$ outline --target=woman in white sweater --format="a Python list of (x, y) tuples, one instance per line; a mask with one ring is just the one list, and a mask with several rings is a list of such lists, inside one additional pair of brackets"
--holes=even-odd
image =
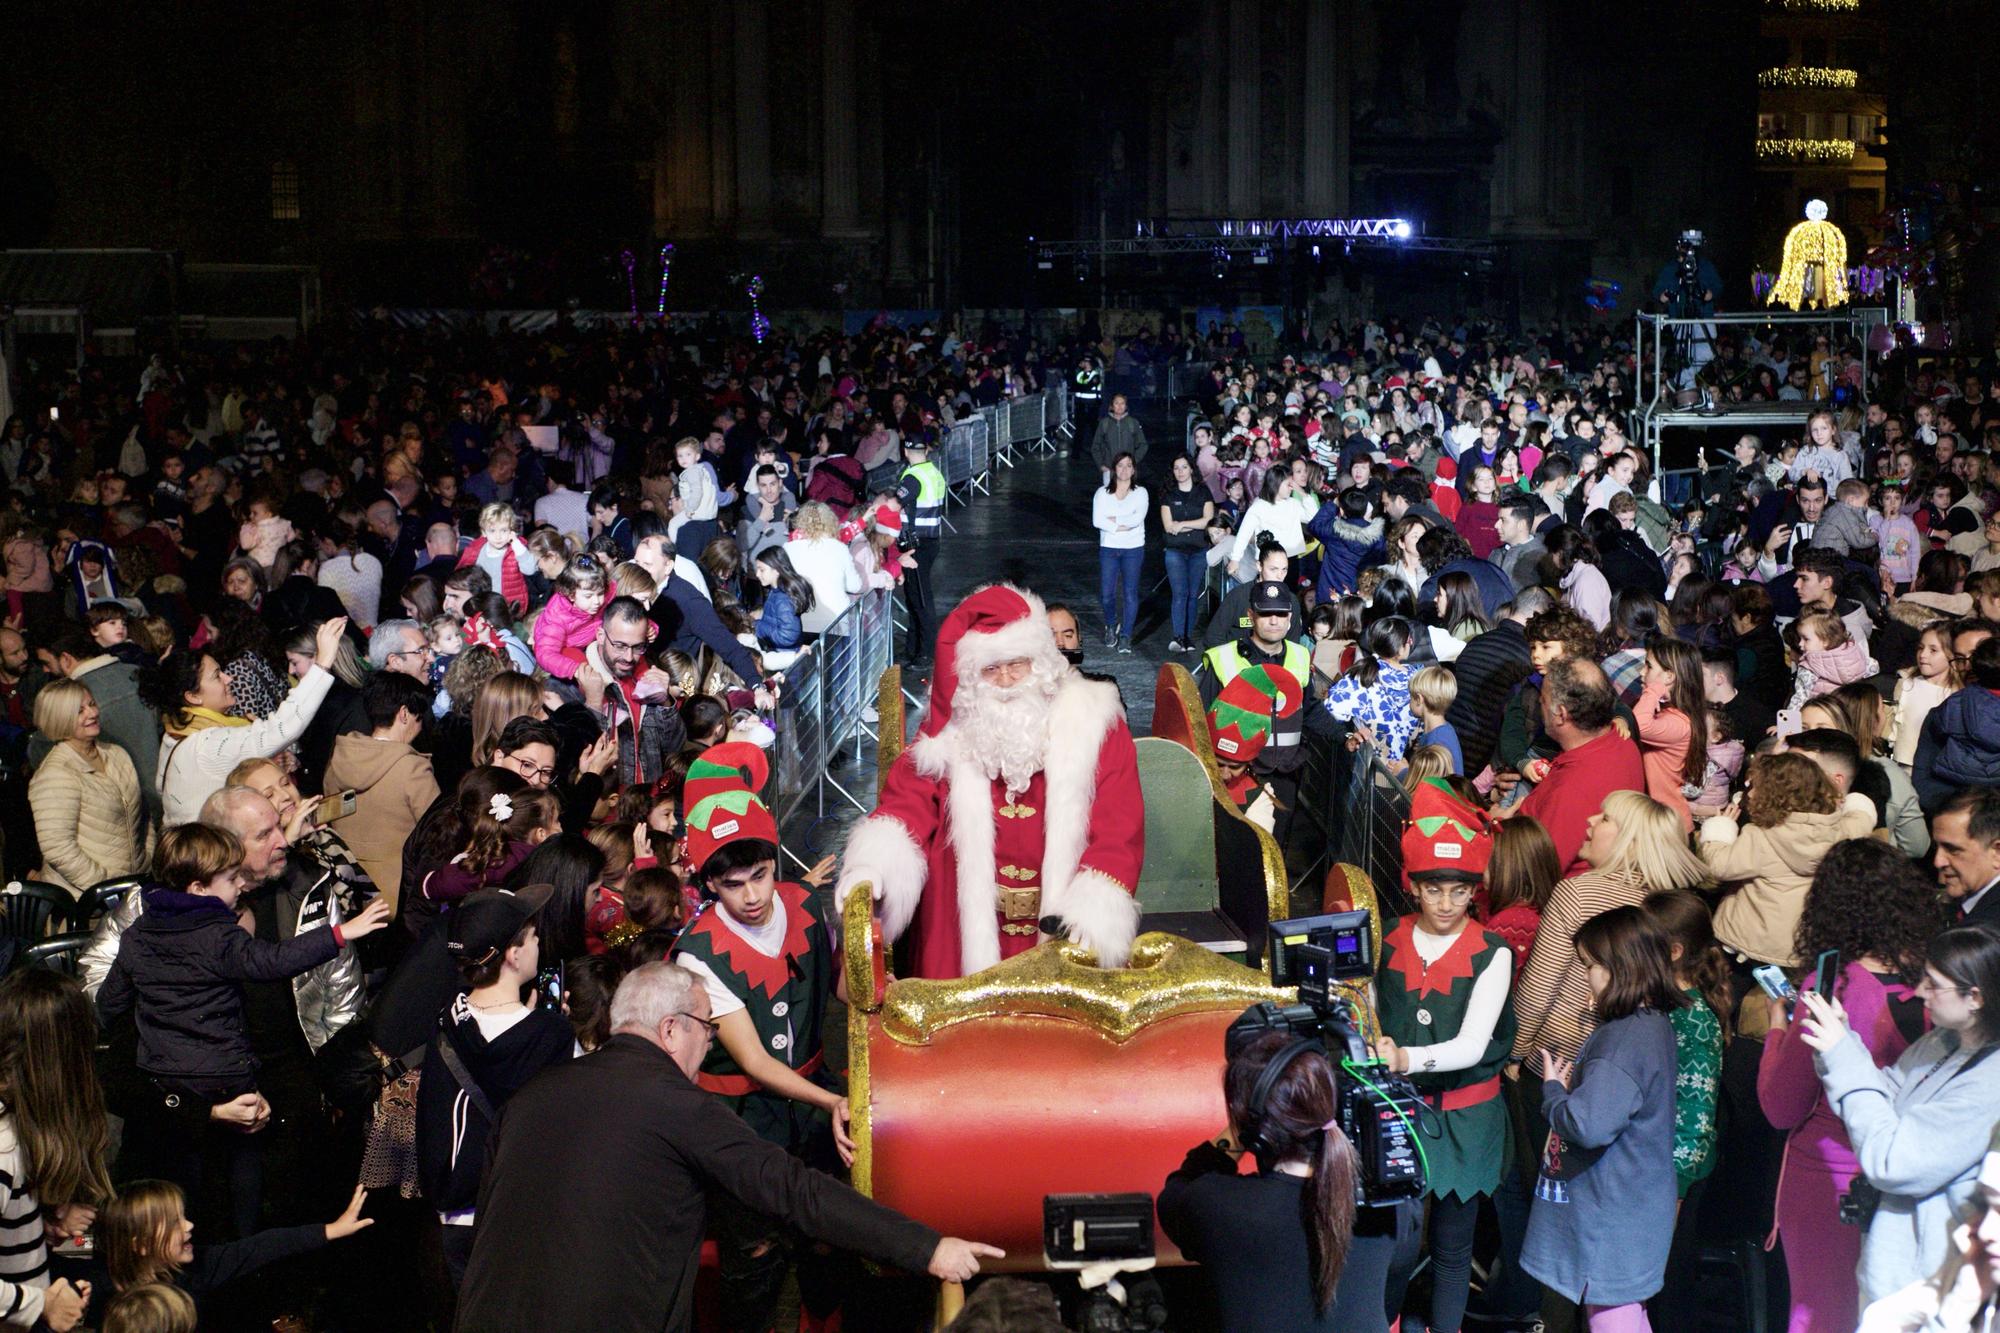
[[(1266, 533), (1283, 545), (1287, 555), (1296, 560), (1306, 550), (1309, 540), (1304, 530), (1303, 509), (1291, 499), (1293, 484), (1290, 468), (1274, 467), (1265, 474), (1259, 498), (1249, 505), (1237, 527), (1235, 538), (1228, 555), (1228, 568), (1233, 572), (1242, 570), (1246, 552), (1253, 562), (1260, 534)], [(1237, 576), (1240, 583), (1256, 576), (1251, 572), (1248, 577)]]
[(244, 759), (270, 757), (297, 741), (311, 722), (334, 681), (331, 671), (347, 621), (337, 617), (323, 622), (316, 631), (313, 664), (274, 712), (256, 723), (227, 714), (233, 702), (229, 680), (213, 657), (203, 654), (174, 654), (147, 672), (141, 680), (141, 696), (160, 713), (165, 732), (159, 755), (158, 783), (167, 827), (195, 820), (205, 799), (223, 786), (230, 771)]
[(153, 835), (132, 760), (120, 746), (102, 740), (98, 706), (88, 687), (78, 681), (58, 680), (45, 687), (36, 698), (33, 717), (38, 731), (55, 743), (29, 783), (29, 799), (43, 856), (42, 879), (78, 892), (103, 881), (145, 871), (150, 861)]
[(1137, 463), (1131, 453), (1119, 453), (1112, 461), (1109, 480), (1093, 497), (1093, 523), (1100, 533), (1100, 603), (1106, 630), (1106, 645), (1129, 654), (1139, 600), (1140, 577), (1144, 552), (1146, 514), (1149, 502), (1147, 490), (1135, 484)]
[(813, 589), (813, 608), (801, 616), (801, 630), (814, 634), (826, 633), (863, 589), (862, 575), (846, 545), (838, 539), (839, 521), (825, 503), (813, 502), (800, 506), (793, 518), (793, 529), (798, 535), (783, 546), (796, 571)]

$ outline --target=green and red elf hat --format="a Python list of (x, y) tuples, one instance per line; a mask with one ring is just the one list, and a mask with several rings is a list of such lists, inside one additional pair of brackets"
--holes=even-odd
[(748, 840), (760, 840), (776, 846), (778, 833), (774, 818), (761, 801), (749, 791), (739, 788), (719, 792), (703, 799), (687, 813), (687, 852), (689, 861), (699, 872), (721, 848), (732, 843)]
[(1207, 713), (1213, 747), (1218, 761), (1246, 763), (1256, 758), (1269, 740), (1275, 721), (1296, 714), (1304, 699), (1301, 683), (1284, 668), (1260, 664), (1247, 667), (1224, 686)]
[(1487, 813), (1468, 802), (1441, 779), (1429, 778), (1418, 784), (1412, 795), (1409, 816), (1402, 835), (1404, 885), (1407, 890), (1413, 878), (1449, 875), (1469, 879), (1482, 878), (1489, 862), (1493, 843), (1493, 825)]
[(750, 742), (736, 741), (716, 745), (704, 751), (691, 764), (683, 782), (682, 803), (684, 809), (690, 811), (710, 796), (733, 790), (760, 792), (767, 783), (769, 772), (768, 760), (762, 748)]

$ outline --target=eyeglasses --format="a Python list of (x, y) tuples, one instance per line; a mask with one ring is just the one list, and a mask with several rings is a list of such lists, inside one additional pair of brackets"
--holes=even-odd
[(1957, 994), (1962, 995), (1975, 988), (1952, 984), (1945, 984), (1934, 981), (1926, 974), (1915, 983), (1913, 990), (1920, 994)]
[(546, 767), (530, 763), (524, 760), (510, 757), (510, 762), (516, 766), (516, 771), (525, 779), (533, 783), (537, 782), (546, 784), (552, 782), (557, 772), (553, 767)]
[(688, 1018), (702, 1025), (707, 1031), (707, 1036), (712, 1039), (719, 1034), (719, 1023), (713, 1019), (705, 1018), (687, 1011), (676, 1011), (668, 1017), (683, 1017)]
[(1450, 886), (1426, 884), (1419, 886), (1419, 895), (1427, 901), (1447, 901), (1454, 905), (1464, 905), (1472, 899), (1473, 890), (1467, 886)]

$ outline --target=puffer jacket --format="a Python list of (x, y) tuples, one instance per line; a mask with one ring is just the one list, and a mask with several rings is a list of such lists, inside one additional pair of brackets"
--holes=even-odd
[(537, 665), (549, 674), (564, 679), (572, 679), (583, 661), (584, 652), (596, 638), (601, 622), (601, 614), (582, 612), (568, 596), (559, 592), (552, 596), (537, 618), (532, 631), (533, 648)]
[[(315, 1051), (360, 1014), (364, 1003), (362, 970), (354, 947), (344, 947), (331, 959), (289, 979), (302, 1036)], [(345, 918), (338, 901), (334, 871), (294, 850), (282, 887), (278, 889), (279, 940), (288, 942), (326, 926), (337, 925)], [(123, 936), (144, 911), (144, 894), (130, 892), (99, 922), (91, 942), (80, 956), (79, 975), (87, 994), (95, 998), (119, 956)]]
[(1797, 966), (1793, 942), (1807, 892), (1822, 857), (1839, 841), (1867, 837), (1876, 825), (1874, 806), (1865, 796), (1850, 792), (1840, 810), (1826, 814), (1795, 812), (1775, 827), (1739, 826), (1727, 816), (1713, 816), (1701, 824), (1696, 849), (1722, 887), (1737, 886), (1715, 909), (1715, 936), (1728, 950), (1762, 963)]
[(57, 744), (44, 757), (29, 783), (29, 800), (43, 857), (41, 878), (77, 892), (105, 880), (137, 873), (149, 864), (154, 840), (135, 764), (121, 747), (107, 742), (98, 743), (99, 762), (95, 766), (70, 744)]
[(1337, 503), (1323, 504), (1307, 524), (1307, 531), (1323, 544), (1322, 561), (1316, 585), (1316, 601), (1326, 602), (1354, 590), (1362, 564), (1382, 559), (1384, 524), (1380, 518), (1372, 518), (1360, 524), (1341, 517)]
[(1923, 811), (1934, 815), (1959, 789), (2000, 784), (2000, 698), (1993, 691), (1973, 685), (1956, 691), (1931, 711), (1924, 721), (1911, 774)]
[(143, 910), (121, 940), (118, 955), (96, 996), (99, 1015), (108, 1027), (130, 1011), (135, 1015), (138, 1035), (137, 1068), (171, 1093), (223, 1101), (255, 1089), (257, 1065), (243, 1012), (242, 983), (285, 980), (332, 960), (342, 946), (337, 930), (315, 931), (281, 945), (259, 940), (240, 928), (235, 911), (219, 899), (155, 885), (142, 890)]

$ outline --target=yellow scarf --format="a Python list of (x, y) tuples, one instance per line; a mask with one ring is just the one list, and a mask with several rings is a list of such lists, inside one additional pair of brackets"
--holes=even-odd
[(251, 719), (227, 715), (202, 706), (191, 706), (182, 710), (183, 723), (178, 726), (170, 722), (163, 725), (166, 733), (177, 738), (183, 738), (199, 730), (217, 726), (236, 727), (249, 725)]

